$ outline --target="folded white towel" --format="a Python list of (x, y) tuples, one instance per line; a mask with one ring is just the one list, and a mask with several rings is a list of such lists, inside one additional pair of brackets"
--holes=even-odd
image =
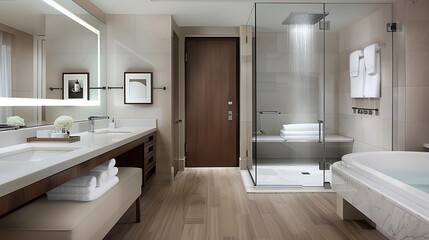
[(96, 186), (96, 179), (92, 176), (88, 176), (82, 175), (84, 176), (77, 177), (59, 186), (64, 187), (83, 187)]
[(365, 65), (366, 71), (366, 75), (372, 75), (376, 74), (377, 70), (376, 57), (376, 53), (378, 49), (378, 43), (376, 43), (365, 47), (364, 52)]
[(281, 131), (280, 133), (280, 137), (283, 139), (290, 141), (297, 142), (313, 142), (318, 140), (319, 138), (319, 136), (317, 135), (288, 135)]
[(100, 165), (93, 169), (91, 170), (108, 170), (112, 168), (116, 165), (116, 160), (113, 158), (108, 161)]
[(95, 184), (90, 186), (84, 187), (75, 187), (59, 186), (47, 192), (47, 194), (84, 194), (91, 193), (96, 188)]
[(318, 135), (319, 133), (319, 131), (289, 131), (281, 130), (281, 133), (285, 135), (294, 136), (309, 136)]
[(101, 171), (95, 170), (91, 170), (84, 174), (90, 176), (94, 176), (96, 179), (96, 186), (98, 187), (102, 186), (105, 182), (109, 180), (108, 175), (108, 170), (99, 170)]
[(118, 177), (114, 177), (114, 178), (107, 182), (101, 187), (96, 187), (91, 193), (85, 194), (47, 194), (47, 199), (50, 200), (61, 200), (82, 201), (92, 201), (97, 199), (100, 197), (119, 182), (119, 178)]
[(380, 75), (381, 77), (380, 70), (380, 63), (381, 57), (379, 52), (376, 52), (375, 57), (375, 67), (376, 71), (375, 74), (370, 75), (372, 74), (367, 73), (365, 74), (364, 93), (365, 98), (380, 98), (381, 86), (381, 82)]
[(282, 129), (286, 131), (318, 131), (319, 129), (319, 124), (317, 123), (304, 123), (300, 124), (285, 124)]
[(359, 61), (360, 59), (363, 55), (363, 51), (361, 50), (357, 50), (351, 53), (350, 52), (349, 61), (349, 67), (350, 75), (351, 77), (355, 77), (359, 76), (359, 69), (364, 66), (360, 66)]
[(352, 74), (350, 74), (350, 82), (351, 98), (364, 98), (364, 92), (365, 74), (365, 61), (362, 57), (359, 61), (359, 72), (358, 76), (352, 76)]

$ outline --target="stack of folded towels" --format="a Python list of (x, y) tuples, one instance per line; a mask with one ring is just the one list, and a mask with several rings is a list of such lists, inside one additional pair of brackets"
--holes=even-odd
[[(314, 137), (319, 135), (319, 124), (317, 123), (305, 123), (303, 124), (285, 124), (280, 131), (280, 137), (285, 139), (288, 138), (301, 138)], [(323, 126), (322, 124), (322, 128), (323, 130)]]
[(115, 165), (116, 163), (115, 158), (108, 161), (78, 177), (71, 180), (47, 192), (47, 196), (48, 200), (62, 200), (85, 201), (92, 201), (98, 198), (119, 182), (119, 178), (117, 177), (118, 169)]

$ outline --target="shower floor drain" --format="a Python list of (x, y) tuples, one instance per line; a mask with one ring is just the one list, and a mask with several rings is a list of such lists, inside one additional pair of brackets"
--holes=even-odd
[(308, 172), (300, 172), (304, 175), (310, 175), (310, 173)]

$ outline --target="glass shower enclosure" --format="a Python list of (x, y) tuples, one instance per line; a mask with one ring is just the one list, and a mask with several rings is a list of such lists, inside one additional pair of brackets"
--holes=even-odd
[[(388, 121), (392, 120), (392, 113), (387, 110), (392, 103), (391, 87), (382, 92), (383, 98), (369, 98), (355, 99), (350, 97), (349, 60), (350, 51), (361, 49), (370, 44), (377, 43), (388, 47), (381, 53), (387, 56), (388, 48), (392, 46), (392, 34), (386, 31), (385, 25), (392, 20), (392, 4), (364, 4), (256, 3), (249, 17), (247, 25), (252, 26), (252, 147), (252, 158), (248, 165), (249, 172), (256, 186), (275, 186), (299, 188), (306, 187), (319, 187), (330, 188), (331, 176), (331, 165), (344, 155), (353, 151), (356, 134), (347, 130), (352, 127), (349, 119), (359, 117), (351, 107), (356, 106), (380, 109), (380, 105), (385, 104), (386, 111), (374, 112), (371, 117)], [(391, 86), (392, 77), (386, 76), (383, 87)], [(391, 67), (385, 60), (385, 72), (392, 71)], [(356, 35), (358, 39), (353, 39), (354, 31), (362, 31)]]

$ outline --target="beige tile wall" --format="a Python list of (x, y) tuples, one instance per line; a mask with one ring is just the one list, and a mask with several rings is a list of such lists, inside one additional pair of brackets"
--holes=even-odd
[[(338, 74), (337, 72), (338, 85), (337, 94), (338, 92), (339, 113), (338, 118), (339, 134), (350, 137), (354, 139), (353, 152), (380, 150), (391, 150), (392, 146), (392, 56), (391, 52), (392, 46), (391, 34), (387, 32), (385, 27), (387, 23), (391, 21), (391, 5), (386, 6), (369, 15), (363, 19), (340, 31), (338, 35)], [(367, 46), (374, 43), (384, 43), (385, 45), (381, 50), (381, 98), (377, 99), (352, 99), (350, 96), (349, 61), (349, 54), (353, 51), (360, 49), (362, 50)], [(352, 107), (375, 108), (379, 108), (378, 115), (359, 115), (353, 113)]]
[(406, 7), (401, 10), (405, 9), (405, 24), (404, 31), (406, 36), (405, 53), (405, 70), (406, 78), (405, 87), (401, 85), (405, 90), (401, 89), (400, 96), (405, 95), (405, 119), (406, 123), (405, 138), (405, 149), (413, 151), (423, 151), (423, 143), (429, 143), (429, 107), (427, 107), (429, 100), (429, 69), (428, 65), (429, 59), (429, 37), (428, 33), (429, 25), (429, 1), (415, 0), (408, 0), (397, 3)]
[(240, 169), (252, 168), (252, 98), (252, 26), (246, 26), (242, 25), (244, 26), (240, 26)]
[(153, 95), (153, 104), (124, 104), (124, 96), (122, 90), (112, 90), (107, 92), (107, 112), (110, 117), (119, 118), (156, 118), (158, 126), (157, 149), (157, 179), (167, 180), (171, 178), (172, 156), (172, 107), (171, 100), (172, 96), (171, 81), (171, 42), (172, 26), (171, 15), (128, 15), (107, 15), (107, 78), (108, 86), (123, 86), (124, 76), (124, 72), (153, 72), (153, 85), (156, 87), (166, 87), (166, 91), (158, 90), (154, 90)]
[[(300, 66), (294, 66), (294, 59), (298, 58), (299, 53), (294, 52), (294, 47), (289, 44), (289, 38), (287, 32), (258, 32), (256, 44), (257, 64), (257, 110), (262, 111), (280, 111), (281, 115), (265, 114), (261, 115), (260, 119), (261, 129), (268, 134), (278, 135), (282, 125), (288, 123), (300, 123), (317, 122), (323, 109), (323, 78), (321, 69), (323, 65), (322, 53), (323, 47), (321, 39), (324, 36), (319, 32), (315, 32), (315, 54), (309, 58), (314, 60), (310, 66), (309, 72), (304, 73), (299, 70)], [(335, 49), (330, 49), (329, 53), (326, 58), (329, 62), (328, 66), (332, 66), (326, 73), (330, 76), (328, 83), (331, 88), (335, 87), (335, 83), (336, 56)], [(333, 90), (329, 89), (327, 97), (329, 104), (328, 112), (333, 120), (332, 114), (336, 112), (336, 104)], [(329, 125), (331, 132), (335, 132), (335, 125)]]

